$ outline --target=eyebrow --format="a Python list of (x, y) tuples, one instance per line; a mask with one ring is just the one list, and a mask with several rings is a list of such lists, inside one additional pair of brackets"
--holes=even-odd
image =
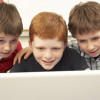
[(87, 40), (85, 39), (77, 39), (78, 41), (83, 40)]

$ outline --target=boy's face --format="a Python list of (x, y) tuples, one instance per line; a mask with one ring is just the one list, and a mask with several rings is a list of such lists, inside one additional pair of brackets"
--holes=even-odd
[(100, 31), (96, 31), (98, 32), (85, 34), (83, 35), (78, 34), (77, 33), (76, 38), (81, 49), (92, 57), (96, 57), (100, 55)]
[(18, 41), (18, 37), (10, 35), (5, 35), (4, 33), (0, 33), (0, 57), (6, 58), (6, 57), (10, 56), (11, 53), (14, 52), (15, 48), (16, 49)]
[(33, 41), (31, 42), (33, 43), (29, 42), (29, 44), (32, 49), (34, 56), (37, 61), (44, 69), (49, 70), (53, 68), (60, 60), (62, 57), (64, 50), (65, 46), (63, 41), (58, 41), (58, 38), (50, 39), (42, 39), (37, 36), (35, 36)]

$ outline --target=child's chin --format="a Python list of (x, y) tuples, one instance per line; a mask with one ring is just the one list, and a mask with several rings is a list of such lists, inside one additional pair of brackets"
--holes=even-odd
[(98, 55), (89, 55), (94, 58), (100, 56)]
[(1, 56), (4, 58), (6, 58), (10, 56), (10, 54), (7, 54), (5, 55)]
[(46, 70), (50, 70), (54, 68), (53, 67), (42, 67)]

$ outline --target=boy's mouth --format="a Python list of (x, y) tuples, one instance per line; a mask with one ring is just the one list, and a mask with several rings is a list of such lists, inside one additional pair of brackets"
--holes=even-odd
[(42, 60), (45, 64), (46, 65), (50, 65), (56, 60), (48, 61)]
[(98, 50), (94, 51), (89, 52), (89, 54), (96, 54), (96, 53)]
[(94, 52), (88, 52), (91, 53), (95, 53), (97, 51), (92, 51)]
[(9, 55), (11, 53), (9, 52), (2, 52), (3, 55)]
[(4, 54), (9, 54), (11, 52), (1, 52)]

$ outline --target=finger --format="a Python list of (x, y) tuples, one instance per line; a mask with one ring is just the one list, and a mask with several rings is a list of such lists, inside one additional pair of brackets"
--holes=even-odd
[(17, 55), (18, 62), (20, 65), (21, 60), (23, 56), (26, 52), (24, 52), (20, 51)]
[[(18, 63), (20, 63), (21, 61), (22, 56), (24, 56), (24, 59), (27, 59), (30, 56), (31, 53), (33, 53), (31, 52), (29, 47), (27, 47), (21, 50), (16, 54), (16, 56), (15, 56), (13, 64), (15, 64), (18, 59)], [(25, 55), (25, 56), (24, 55)]]
[(27, 59), (31, 54), (31, 52), (27, 52), (24, 57), (24, 59)]
[(17, 54), (14, 58), (13, 62), (13, 66), (16, 62), (18, 57), (17, 58)]
[(19, 64), (23, 55), (21, 49), (16, 55), (14, 58), (13, 65), (17, 62), (17, 59)]
[(20, 64), (21, 60), (22, 57), (20, 57), (22, 56), (18, 57), (18, 64)]

